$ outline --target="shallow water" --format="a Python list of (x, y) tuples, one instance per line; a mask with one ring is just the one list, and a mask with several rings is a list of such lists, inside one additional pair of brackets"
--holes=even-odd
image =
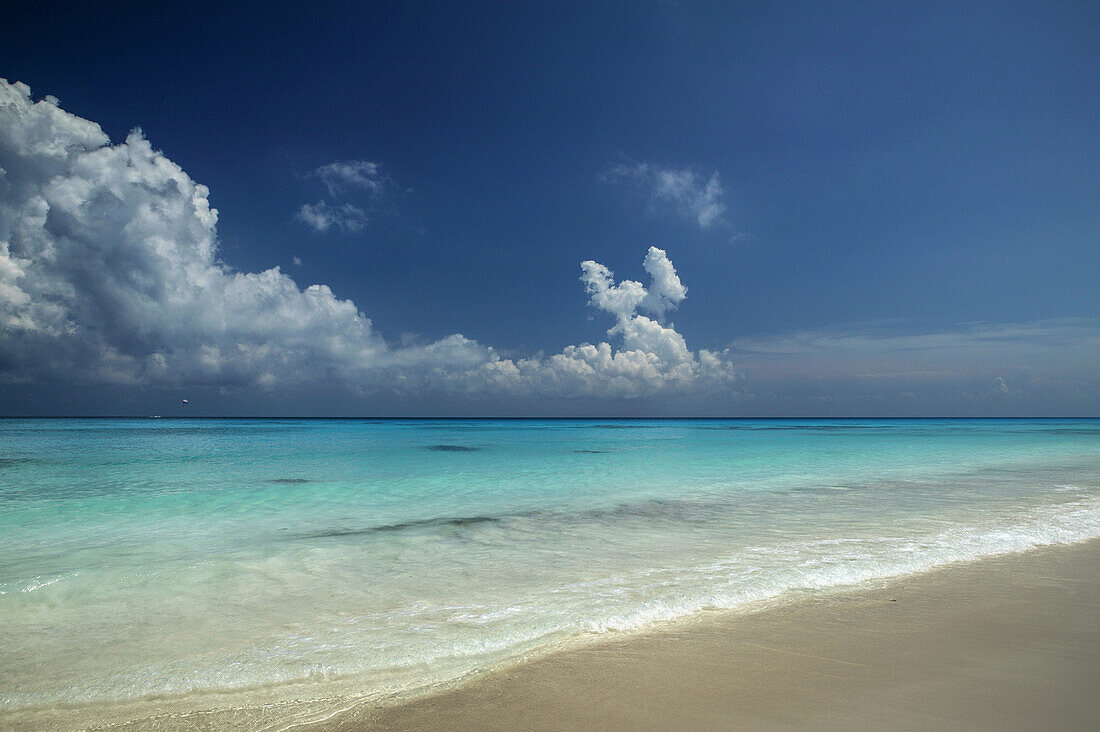
[(759, 600), (927, 570), (944, 564), (1100, 536), (1100, 420), (638, 420), (394, 420), (5, 420), (0, 426), (0, 709), (90, 703), (341, 678), (364, 697), (414, 690), (594, 634), (635, 629), (709, 608), (735, 608)]

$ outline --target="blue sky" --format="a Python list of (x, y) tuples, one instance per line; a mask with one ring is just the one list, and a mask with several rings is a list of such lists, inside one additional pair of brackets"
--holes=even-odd
[[(200, 414), (392, 414), (1095, 414), (1100, 412), (1100, 133), (1100, 9), (1090, 3), (400, 3), (300, 6), (29, 4), (19, 9), (0, 55), (0, 77), (30, 86), (28, 105), (53, 94), (59, 114), (94, 121), (117, 147), (134, 128), (193, 182), (207, 186), (216, 217), (214, 265), (252, 274), (277, 266), (301, 288), (320, 283), (370, 321), (370, 348), (352, 338), (344, 321), (310, 326), (343, 334), (341, 350), (227, 326), (180, 335), (183, 309), (109, 333), (125, 316), (104, 306), (87, 281), (118, 282), (120, 273), (51, 270), (9, 304), (8, 338), (0, 352), (0, 413), (168, 412), (185, 392)], [(651, 245), (662, 249), (688, 293), (662, 312), (600, 308), (580, 266), (588, 259), (653, 290), (643, 262)], [(562, 376), (549, 361), (569, 346), (605, 342), (616, 352), (649, 354), (650, 372), (583, 359), (592, 374)], [(52, 333), (25, 314), (32, 305), (64, 307), (68, 325)], [(23, 273), (48, 250), (11, 240), (7, 249)], [(150, 233), (126, 252), (103, 257), (104, 268), (143, 258), (155, 237)], [(229, 355), (241, 342), (260, 349), (284, 366)], [(170, 286), (187, 267), (174, 259), (155, 275)], [(493, 358), (520, 366), (506, 377), (481, 373)], [(682, 338), (689, 354), (662, 352), (652, 339)], [(28, 217), (27, 200), (9, 198), (8, 218)], [(26, 153), (26, 137), (11, 137), (8, 157)], [(638, 315), (667, 330), (642, 336)], [(322, 363), (313, 380), (278, 369), (307, 370)], [(53, 368), (69, 358), (97, 369)], [(68, 233), (65, 247), (97, 246)], [(43, 189), (51, 180), (44, 167), (31, 178)], [(218, 361), (194, 357), (204, 346)], [(707, 367), (703, 350), (722, 361)]]

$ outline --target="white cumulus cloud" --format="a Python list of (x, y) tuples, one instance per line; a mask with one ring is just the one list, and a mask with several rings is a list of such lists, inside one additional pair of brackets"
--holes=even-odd
[[(694, 354), (664, 317), (687, 294), (664, 250), (650, 248), (644, 263), (650, 286), (628, 280), (616, 284), (611, 270), (593, 261), (583, 262), (581, 276), (593, 305), (615, 318), (607, 336), (620, 343), (574, 344), (549, 357), (509, 359), (459, 333), (425, 345), (394, 346), (386, 342), (352, 301), (338, 298), (324, 283), (303, 288), (277, 267), (256, 273), (239, 272), (218, 258), (217, 211), (209, 206), (208, 192), (135, 130), (121, 143), (113, 145), (98, 125), (63, 110), (52, 96), (35, 102), (27, 85), (0, 80), (0, 378), (8, 381), (259, 387), (338, 382), (361, 392), (491, 394), (544, 394), (559, 397), (631, 397), (720, 383), (733, 377), (726, 356), (702, 350)], [(363, 211), (317, 203), (299, 213), (309, 224), (322, 228), (354, 226)], [(351, 186), (378, 174), (376, 169), (361, 165), (332, 168), (322, 175)]]
[(723, 356), (702, 349), (697, 355), (690, 350), (682, 336), (672, 327), (637, 312), (643, 309), (661, 318), (668, 310), (676, 307), (686, 296), (686, 289), (681, 283), (665, 251), (651, 246), (643, 264), (652, 281), (649, 287), (631, 279), (615, 283), (613, 271), (591, 259), (582, 263), (582, 279), (590, 298), (590, 304), (613, 316), (616, 322), (607, 335), (622, 341), (617, 352), (608, 342), (570, 346), (546, 360), (503, 362), (492, 367), (511, 373), (512, 367), (532, 384), (548, 391), (566, 385), (570, 391), (636, 396), (655, 393), (662, 390), (697, 386), (704, 382), (720, 382), (734, 379), (733, 368)]
[(208, 205), (208, 190), (154, 148), (136, 129), (122, 144), (112, 145), (98, 125), (65, 112), (50, 98), (33, 103), (26, 85), (0, 82), (0, 312), (2, 361), (7, 372), (23, 378), (49, 378), (134, 383), (164, 382), (250, 384), (289, 383), (305, 379), (348, 378), (393, 360), (393, 353), (351, 301), (339, 299), (323, 283), (302, 289), (277, 267), (258, 273), (239, 273), (217, 258), (216, 211)]

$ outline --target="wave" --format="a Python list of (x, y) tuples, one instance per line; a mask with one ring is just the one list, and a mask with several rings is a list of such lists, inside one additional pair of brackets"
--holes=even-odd
[[(915, 538), (888, 537), (817, 540), (746, 549), (743, 556), (685, 572), (714, 580), (709, 588), (677, 601), (657, 600), (646, 602), (628, 612), (589, 622), (587, 630), (598, 633), (641, 629), (656, 622), (673, 620), (705, 610), (728, 610), (798, 592), (831, 590), (928, 572), (952, 564), (975, 561), (995, 556), (1025, 552), (1048, 546), (1073, 544), (1100, 538), (1100, 498), (1038, 509), (1028, 517), (1012, 523), (954, 527), (938, 534)], [(724, 579), (734, 567), (752, 566), (752, 554), (786, 557), (773, 578), (754, 584)]]
[[(390, 694), (395, 688), (387, 676), (401, 677), (403, 685), (416, 686), (416, 669), (439, 668), (456, 677), (487, 665), (497, 665), (566, 643), (610, 633), (633, 632), (709, 610), (733, 611), (766, 601), (922, 573), (948, 565), (1061, 544), (1072, 544), (1100, 537), (1100, 497), (1038, 508), (1011, 521), (958, 525), (924, 536), (870, 536), (804, 540), (746, 547), (718, 561), (690, 567), (652, 569), (549, 587), (511, 599), (504, 604), (418, 605), (348, 619), (345, 628), (331, 627), (325, 637), (284, 638), (280, 645), (261, 650), (255, 659), (225, 658), (204, 670), (195, 667), (180, 675), (166, 668), (142, 670), (143, 682), (136, 687), (124, 676), (104, 680), (81, 693), (71, 689), (49, 701), (40, 695), (5, 694), (0, 707), (10, 709), (35, 703), (130, 698), (147, 695), (239, 690), (265, 684), (310, 681), (323, 667), (326, 679), (364, 674), (366, 684), (382, 683)], [(396, 531), (418, 525), (473, 526), (498, 522), (494, 516), (467, 516), (374, 527), (373, 531)], [(348, 651), (333, 659), (308, 649), (319, 642), (321, 650), (339, 648)], [(301, 663), (288, 664), (283, 648), (292, 646)], [(33, 592), (57, 579), (29, 583), (23, 592)], [(383, 643), (371, 633), (380, 629), (395, 634)], [(150, 678), (163, 678), (164, 686), (149, 687)]]

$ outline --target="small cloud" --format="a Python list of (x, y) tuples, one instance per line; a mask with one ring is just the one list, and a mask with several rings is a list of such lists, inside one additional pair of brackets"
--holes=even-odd
[(348, 233), (357, 231), (363, 228), (368, 220), (366, 213), (360, 208), (349, 203), (337, 206), (322, 200), (312, 204), (305, 204), (301, 207), (296, 215), (296, 219), (304, 223), (318, 233), (323, 233), (334, 227)]
[(325, 232), (334, 227), (346, 232), (356, 232), (368, 224), (369, 216), (384, 211), (394, 185), (388, 174), (384, 172), (380, 164), (364, 160), (337, 161), (318, 167), (302, 176), (307, 179), (320, 180), (329, 196), (312, 204), (304, 204), (294, 217), (307, 224), (317, 232)]
[(302, 264), (302, 260), (297, 256), (293, 256), (292, 259), (292, 264), (295, 266), (301, 266)]
[(308, 173), (306, 177), (320, 179), (332, 196), (338, 196), (353, 190), (364, 190), (375, 196), (382, 196), (389, 177), (383, 173), (378, 163), (362, 160), (350, 160), (348, 161), (337, 161), (319, 167)]
[(718, 171), (712, 172), (709, 176), (693, 168), (675, 169), (638, 162), (615, 165), (604, 176), (606, 180), (625, 181), (646, 192), (654, 205), (669, 206), (682, 216), (696, 222), (701, 229), (708, 229), (721, 225), (728, 225), (723, 218), (726, 208), (721, 199), (725, 193)]
[(1005, 377), (997, 376), (993, 381), (995, 390), (1002, 394), (1006, 394), (1009, 392), (1009, 388), (1004, 378)]

